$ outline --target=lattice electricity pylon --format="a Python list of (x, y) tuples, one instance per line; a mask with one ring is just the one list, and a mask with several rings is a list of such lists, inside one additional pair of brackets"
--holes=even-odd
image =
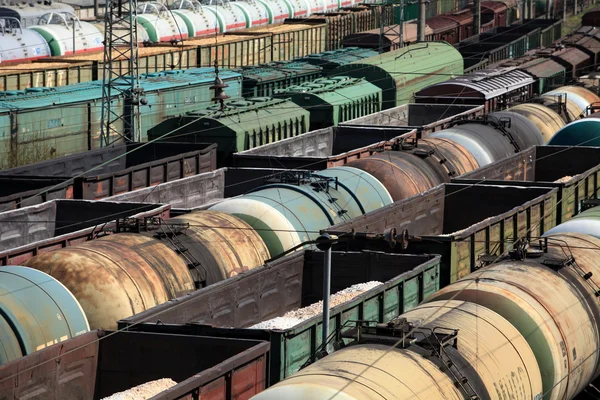
[[(137, 0), (107, 0), (105, 12), (105, 25), (103, 83), (102, 113), (100, 143), (101, 147), (107, 146), (122, 138), (125, 142), (136, 141), (136, 128), (138, 124), (141, 90), (138, 84), (138, 50), (136, 10), (137, 6)], [(111, 100), (120, 95), (124, 96), (124, 107), (120, 109), (113, 104)], [(113, 64), (115, 60), (119, 60), (118, 66)]]

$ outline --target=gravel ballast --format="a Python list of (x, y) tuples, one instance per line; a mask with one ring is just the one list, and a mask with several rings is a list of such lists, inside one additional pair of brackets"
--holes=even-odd
[(142, 384), (125, 391), (116, 393), (101, 400), (146, 400), (178, 384), (170, 378), (164, 378)]
[[(306, 307), (290, 311), (281, 317), (277, 317), (266, 321), (261, 322), (250, 327), (249, 329), (270, 329), (283, 330), (291, 328), (299, 324), (304, 321), (322, 313), (323, 306), (322, 301), (318, 302)], [(361, 294), (378, 286), (384, 283), (374, 281), (357, 284), (333, 294), (330, 298), (330, 309), (336, 306), (351, 300)]]

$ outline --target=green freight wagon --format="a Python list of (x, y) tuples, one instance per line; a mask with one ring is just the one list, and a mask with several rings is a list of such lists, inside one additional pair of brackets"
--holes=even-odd
[[(271, 346), (269, 386), (297, 372), (303, 364), (313, 357), (321, 345), (322, 313), (316, 312), (314, 316), (292, 326), (279, 329), (252, 329), (251, 326), (285, 314), (290, 311), (322, 301), (323, 252), (307, 250), (299, 252), (269, 263), (265, 267), (255, 269), (204, 289), (199, 290), (186, 297), (159, 306), (119, 322), (119, 329), (153, 331), (168, 329), (169, 325), (185, 323), (197, 324), (198, 333), (209, 336), (270, 340)], [(435, 255), (405, 255), (376, 252), (341, 252), (333, 251), (332, 256), (331, 294), (335, 293), (356, 284), (374, 281), (383, 283), (351, 299), (331, 308), (329, 330), (334, 339), (327, 348), (333, 352), (336, 339), (334, 333), (351, 329), (355, 324), (351, 321), (364, 320), (386, 322), (398, 315), (413, 308), (439, 289), (440, 267), (440, 257)], [(159, 318), (162, 324), (155, 324)]]
[(414, 101), (414, 94), (420, 90), (430, 85), (442, 82), (464, 73), (463, 57), (453, 46), (445, 42), (425, 42), (408, 45), (402, 48), (339, 67), (334, 70), (332, 76), (348, 76), (358, 78), (363, 78), (382, 89), (382, 109), (387, 109)]
[(250, 66), (240, 68), (233, 70), (243, 75), (242, 94), (243, 98), (254, 97), (265, 97), (272, 96), (276, 90), (281, 89), (319, 78), (322, 74), (322, 69), (318, 66), (300, 61), (289, 61), (287, 62), (275, 62), (257, 66)]
[(225, 106), (222, 110), (218, 104), (202, 110), (198, 110), (167, 119), (148, 131), (148, 140), (158, 140), (171, 142), (216, 143), (218, 147), (218, 160), (220, 166), (227, 162), (233, 153), (299, 135), (309, 131), (310, 115), (308, 111), (288, 100), (263, 97), (225, 102)]
[(310, 131), (337, 125), (342, 122), (360, 117), (380, 111), (382, 104), (382, 92), (380, 88), (363, 79), (340, 76), (333, 76), (328, 78), (321, 78), (299, 85), (291, 86), (286, 89), (278, 90), (274, 96), (278, 98), (288, 98), (293, 102), (310, 112)]
[[(0, 93), (0, 168), (5, 169), (99, 148), (100, 144), (102, 112), (102, 80), (54, 88), (32, 88), (21, 91), (6, 91)], [(214, 84), (215, 76), (213, 68), (197, 68), (184, 71), (178, 70), (142, 75), (138, 81), (143, 100), (135, 116), (132, 108), (125, 104), (124, 95), (116, 90), (112, 102), (113, 115), (123, 114), (127, 121), (135, 120), (139, 123), (134, 141), (147, 141), (146, 131), (168, 118), (176, 116), (210, 105), (215, 90), (209, 88)], [(225, 70), (220, 73), (220, 77), (228, 86), (225, 92), (232, 98), (241, 98), (242, 76), (235, 72)], [(114, 132), (108, 140), (113, 144), (123, 144), (123, 135), (128, 135), (120, 119), (113, 124)], [(123, 86), (123, 91), (129, 90)]]

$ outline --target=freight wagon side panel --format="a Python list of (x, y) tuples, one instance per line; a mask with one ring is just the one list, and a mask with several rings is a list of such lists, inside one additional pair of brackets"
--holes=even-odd
[(0, 367), (0, 400), (27, 399), (35, 400), (50, 399), (92, 399), (95, 388), (95, 379), (97, 368), (99, 344), (97, 331), (94, 331), (49, 347)]
[[(439, 289), (439, 256), (427, 261), (428, 256), (416, 257), (379, 253), (340, 253), (334, 252), (332, 262), (332, 281), (336, 285), (331, 289), (334, 294), (338, 288), (349, 287), (356, 283), (377, 280), (386, 283), (331, 309), (330, 314), (329, 335), (355, 327), (355, 320), (385, 322), (415, 307), (425, 298)], [(271, 385), (292, 375), (299, 370), (304, 363), (313, 357), (322, 345), (322, 314), (320, 314), (284, 331), (274, 330), (270, 332), (272, 342)], [(322, 300), (323, 253), (308, 251), (306, 255), (303, 282), (303, 306)], [(335, 269), (336, 265), (345, 267)], [(278, 370), (279, 376), (273, 374)]]

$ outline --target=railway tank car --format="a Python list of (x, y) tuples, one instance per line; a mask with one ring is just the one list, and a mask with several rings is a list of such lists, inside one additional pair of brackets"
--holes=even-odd
[(44, 37), (35, 30), (22, 28), (18, 20), (11, 17), (0, 17), (0, 63), (7, 62), (18, 62), (31, 61), (52, 56), (50, 48)]
[(0, 268), (0, 325), (0, 365), (89, 331), (88, 321), (79, 303), (70, 291), (58, 281), (50, 276), (40, 271), (20, 266), (5, 266)]
[[(566, 222), (547, 232), (540, 240), (525, 246), (518, 246), (511, 256), (471, 273), (432, 295), (419, 306), (387, 323), (369, 327), (360, 326), (351, 333), (356, 342), (312, 364), (291, 377), (251, 398), (257, 400), (289, 398), (334, 399), (362, 399), (443, 398), (481, 398), (498, 399), (508, 397), (518, 399), (572, 399), (599, 375), (600, 359), (596, 351), (600, 345), (600, 308), (597, 301), (600, 278), (600, 259), (596, 256), (600, 244), (599, 213), (597, 208), (582, 212), (577, 219), (584, 224)], [(548, 293), (561, 293), (557, 297)]]
[(36, 2), (20, 2), (12, 4), (4, 4), (0, 6), (0, 19), (6, 17), (18, 19), (21, 27), (26, 28), (38, 24), (39, 19), (44, 15), (50, 13), (74, 13), (75, 11), (73, 7), (67, 4), (53, 1), (40, 1)]
[[(212, 211), (201, 211), (167, 220), (168, 227), (159, 224), (155, 230), (139, 233), (117, 233), (77, 245), (38, 255), (27, 260), (24, 265), (47, 274), (63, 284), (79, 302), (87, 317), (91, 329), (115, 329), (117, 320), (135, 314), (204, 286), (217, 282), (261, 265), (269, 258), (269, 252), (258, 234), (244, 222), (234, 216)], [(188, 251), (181, 251), (183, 245)]]
[(93, 24), (79, 20), (73, 13), (52, 13), (46, 14), (40, 18), (38, 25), (31, 26), (30, 29), (35, 31), (41, 35), (49, 46), (52, 56), (59, 56), (79, 53), (89, 51), (98, 51), (103, 50), (103, 34)]
[(370, 174), (355, 168), (345, 166), (327, 169), (315, 175), (308, 175), (301, 180), (302, 184), (288, 183), (284, 181), (263, 186), (242, 196), (226, 200), (211, 207), (210, 209), (230, 214), (242, 219), (258, 232), (267, 246), (271, 255), (276, 256), (299, 245), (303, 242), (316, 239), (319, 230), (364, 214), (392, 203), (392, 199), (385, 186)]
[(137, 21), (145, 30), (149, 37), (150, 41), (155, 43), (162, 42), (180, 42), (189, 36), (188, 31), (188, 27), (182, 17), (168, 9), (164, 4), (156, 2), (151, 2), (140, 4), (137, 9)]

